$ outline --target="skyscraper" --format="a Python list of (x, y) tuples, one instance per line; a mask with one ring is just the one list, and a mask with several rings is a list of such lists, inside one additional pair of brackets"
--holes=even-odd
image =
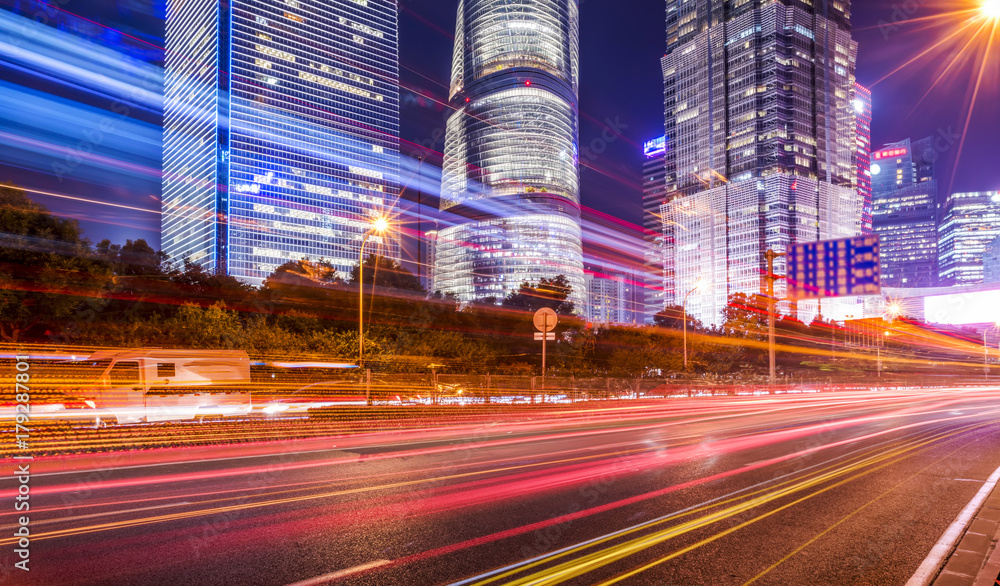
[[(689, 298), (687, 311), (707, 324), (719, 324), (730, 293), (759, 294), (766, 269), (764, 254), (768, 248), (782, 253), (791, 243), (853, 236), (861, 231), (862, 205), (856, 187), (856, 149), (854, 104), (856, 45), (850, 34), (850, 2), (810, 3), (791, 0), (768, 2), (733, 2), (721, 0), (667, 0), (667, 54), (661, 59), (665, 84), (665, 134), (674, 141), (666, 156), (672, 173), (666, 190), (677, 195), (666, 207), (666, 221), (673, 223), (675, 238), (675, 285), (678, 298), (698, 288)], [(784, 272), (783, 258), (774, 265), (778, 275)], [(777, 297), (784, 297), (784, 285), (778, 282)]]
[(935, 163), (938, 155), (933, 146), (933, 137), (910, 143), (909, 139), (886, 145), (874, 154), (871, 167), (873, 196), (873, 228), (880, 238), (881, 270), (882, 285), (888, 287), (931, 287), (937, 284), (938, 233), (937, 184), (935, 177)]
[(856, 82), (854, 89), (854, 98), (853, 102), (854, 110), (856, 145), (856, 182), (857, 190), (862, 202), (862, 211), (861, 230), (863, 234), (873, 234), (873, 198), (871, 168), (872, 158), (871, 132), (873, 111), (872, 95), (870, 90)]
[(668, 147), (666, 137), (661, 137), (645, 142), (643, 146), (643, 222), (645, 249), (644, 260), (646, 274), (644, 280), (644, 302), (645, 308), (643, 322), (652, 323), (653, 317), (667, 305), (673, 303), (673, 239), (672, 226), (663, 222), (662, 207), (666, 202), (666, 177), (665, 154)]
[(988, 246), (1000, 236), (1000, 190), (951, 194), (945, 202), (939, 231), (940, 241), (940, 277), (943, 285), (957, 285), (976, 284), (984, 282), (984, 257)]
[(491, 297), (500, 299), (526, 281), (534, 283), (541, 278), (565, 275), (575, 291), (571, 298), (581, 308), (584, 292), (579, 203), (578, 148), (578, 0), (460, 0), (458, 10), (450, 96), (455, 112), (448, 121), (443, 168), (441, 207), (457, 216), (453, 225), (439, 229), (435, 288), (456, 293), (463, 302)]
[(587, 292), (583, 309), (584, 318), (595, 323), (641, 325), (643, 302), (642, 296), (632, 275), (617, 272), (611, 273), (602, 272), (599, 268), (592, 270), (589, 266), (584, 278)]
[[(328, 260), (344, 273), (357, 263), (360, 244), (373, 216), (393, 212), (398, 190), (398, 120), (397, 5), (391, 0), (235, 0), (229, 3), (206, 0), (167, 0), (162, 247), (174, 261), (190, 260), (218, 273), (257, 283), (288, 260)], [(386, 256), (397, 256), (396, 247), (376, 236)]]

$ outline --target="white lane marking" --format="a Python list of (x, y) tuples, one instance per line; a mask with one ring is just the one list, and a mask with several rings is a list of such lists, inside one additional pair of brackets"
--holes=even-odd
[(287, 586), (315, 586), (370, 569), (389, 564), (391, 560), (381, 559), (364, 564), (308, 579), (290, 584)]
[(945, 532), (924, 561), (907, 583), (906, 586), (925, 586), (931, 583), (938, 573), (947, 555), (951, 552), (977, 512), (979, 511), (986, 499), (1000, 480), (1000, 467), (998, 467), (988, 479), (951, 525)]

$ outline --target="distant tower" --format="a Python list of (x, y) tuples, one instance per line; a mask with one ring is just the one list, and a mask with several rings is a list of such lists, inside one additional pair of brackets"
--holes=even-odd
[(937, 206), (938, 192), (935, 169), (938, 152), (933, 145), (933, 137), (913, 142), (908, 139), (887, 145), (874, 153), (871, 167), (873, 191), (873, 229), (880, 236), (881, 284), (887, 287), (934, 287), (938, 280), (938, 211)]
[(643, 323), (652, 323), (654, 316), (674, 301), (673, 280), (673, 237), (672, 226), (663, 221), (663, 205), (667, 202), (666, 184), (667, 186), (666, 151), (668, 147), (666, 136), (644, 142), (642, 171), (643, 183), (643, 223), (645, 247), (644, 262), (646, 274), (644, 280), (644, 297), (645, 313)]
[(565, 274), (574, 290), (571, 299), (582, 308), (584, 289), (579, 203), (578, 146), (579, 0), (460, 0), (458, 10), (450, 97), (455, 112), (448, 122), (444, 157), (441, 208), (457, 216), (456, 224), (438, 230), (435, 288), (457, 294), (463, 302), (491, 297), (500, 300), (523, 283)]
[[(962, 285), (984, 283), (984, 264), (989, 262), (990, 253), (995, 255), (991, 247), (1000, 235), (1000, 190), (951, 194), (945, 202), (940, 229), (940, 278), (944, 285)], [(989, 272), (992, 279), (994, 271), (992, 267)]]
[[(725, 2), (721, 0), (667, 0), (667, 54), (661, 59), (665, 85), (665, 133), (672, 143), (666, 154), (672, 175), (666, 191), (677, 195), (666, 206), (666, 219), (674, 228), (675, 286), (677, 299), (698, 287), (688, 300), (688, 312), (707, 325), (719, 325), (731, 293), (755, 295), (762, 291), (766, 249), (784, 252), (793, 243), (855, 236), (861, 229), (862, 204), (856, 188), (856, 149), (854, 109), (856, 46), (850, 35), (850, 2)], [(815, 311), (815, 304), (799, 303), (801, 312)], [(784, 258), (774, 264), (777, 274), (784, 274)], [(779, 282), (776, 295), (784, 297), (784, 284)]]
[[(375, 214), (394, 214), (399, 189), (398, 130), (397, 2), (391, 0), (236, 0), (167, 0), (162, 221), (162, 247), (175, 262), (189, 260), (215, 272), (258, 284), (283, 263), (293, 260), (329, 260), (344, 275), (357, 264), (362, 237)], [(397, 247), (386, 240), (378, 252), (398, 259)]]
[(856, 83), (853, 103), (854, 111), (856, 142), (856, 184), (858, 193), (863, 205), (861, 221), (861, 233), (868, 234), (873, 233), (873, 198), (871, 168), (872, 158), (871, 132), (873, 111), (872, 95), (870, 90), (863, 86)]

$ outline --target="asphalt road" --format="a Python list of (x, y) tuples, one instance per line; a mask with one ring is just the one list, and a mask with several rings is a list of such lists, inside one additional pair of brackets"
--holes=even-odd
[[(18, 479), (8, 474), (0, 482), (0, 582), (16, 584), (325, 584), (611, 584), (904, 584), (950, 524), (1000, 462), (1000, 389), (815, 394), (778, 397), (724, 397), (606, 404), (524, 421), (333, 438), (308, 444), (276, 443), (270, 455), (243, 456), (238, 448), (218, 448), (210, 459), (201, 451), (196, 460), (127, 467), (104, 463), (95, 471), (32, 474), (29, 514), (13, 510)], [(30, 515), (30, 573), (13, 568), (18, 516)]]

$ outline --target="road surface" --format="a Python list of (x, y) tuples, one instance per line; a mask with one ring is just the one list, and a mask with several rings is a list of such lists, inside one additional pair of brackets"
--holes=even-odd
[(30, 485), (30, 572), (13, 569), (18, 514), (13, 506), (18, 480), (11, 475), (0, 481), (3, 566), (0, 582), (20, 584), (494, 584), (904, 584), (983, 482), (1000, 464), (1000, 389), (937, 389), (912, 391), (832, 393), (776, 397), (719, 397), (586, 405), (573, 414), (541, 414), (531, 421), (446, 425), (394, 434), (372, 434), (275, 444), (269, 453), (241, 453), (239, 446), (187, 454), (181, 450), (160, 452), (163, 461), (134, 465), (113, 456), (94, 471), (54, 472), (36, 466)]

